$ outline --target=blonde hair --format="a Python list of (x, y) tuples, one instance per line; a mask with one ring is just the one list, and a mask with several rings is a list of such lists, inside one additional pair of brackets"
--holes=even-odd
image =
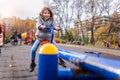
[(44, 17), (43, 16), (43, 14), (45, 10), (48, 10), (50, 12), (50, 16), (52, 19), (53, 20), (54, 20), (53, 15), (53, 14), (50, 8), (46, 7), (44, 7), (41, 11), (39, 15), (40, 16)]

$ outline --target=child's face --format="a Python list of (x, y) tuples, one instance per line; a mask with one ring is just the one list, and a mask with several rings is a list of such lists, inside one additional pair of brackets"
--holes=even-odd
[(46, 9), (43, 13), (43, 17), (45, 18), (46, 21), (49, 17), (50, 19), (50, 12), (47, 10)]

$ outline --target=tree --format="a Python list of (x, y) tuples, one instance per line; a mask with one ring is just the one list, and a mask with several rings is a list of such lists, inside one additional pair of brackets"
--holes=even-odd
[[(75, 20), (74, 22), (76, 22), (76, 30), (77, 34), (82, 34), (82, 37), (84, 43), (85, 36), (84, 38), (84, 33), (83, 26), (84, 28), (82, 20), (83, 17), (81, 16), (84, 16), (84, 8), (85, 0), (75, 0), (75, 3), (74, 8), (75, 6), (74, 14), (76, 14), (75, 17), (74, 21)], [(79, 35), (77, 35), (76, 37), (77, 41), (79, 39)]]
[(94, 37), (94, 32), (96, 19), (97, 16), (101, 16), (102, 13), (104, 9), (102, 3), (101, 5), (102, 1), (102, 0), (97, 1), (99, 0), (87, 0), (85, 4), (85, 12), (87, 16), (88, 17), (90, 17), (87, 19), (91, 20), (91, 24), (90, 22), (91, 26), (90, 27), (91, 31), (90, 29), (91, 33), (91, 42), (94, 46), (95, 42)]
[(69, 30), (71, 22), (72, 22), (73, 16), (73, 10), (74, 6), (73, 8), (74, 2), (74, 0), (73, 1), (67, 0), (52, 0), (52, 3), (48, 5), (53, 9), (51, 10), (53, 10), (57, 20), (57, 22), (59, 25), (60, 26), (61, 26), (64, 31), (65, 29), (65, 34), (68, 38), (69, 36), (66, 35), (69, 34), (68, 30)]
[(120, 18), (120, 13), (119, 15), (120, 11), (120, 1), (118, 0), (119, 1), (113, 0), (107, 0), (109, 1), (104, 0), (104, 5), (105, 9), (104, 7), (104, 13), (106, 13), (106, 15), (109, 19), (109, 28), (107, 34), (107, 39), (109, 37), (110, 33), (116, 30), (119, 30), (120, 29), (119, 25), (120, 21), (119, 16)]

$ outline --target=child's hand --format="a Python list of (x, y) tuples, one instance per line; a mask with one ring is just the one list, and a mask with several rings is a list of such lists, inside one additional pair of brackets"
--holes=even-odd
[(47, 26), (41, 25), (41, 29), (45, 29), (46, 27)]
[(60, 30), (60, 27), (56, 26), (55, 27), (55, 28), (57, 31)]

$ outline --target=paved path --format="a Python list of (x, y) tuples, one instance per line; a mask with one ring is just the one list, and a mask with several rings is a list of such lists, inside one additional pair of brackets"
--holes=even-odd
[(32, 73), (29, 72), (29, 67), (30, 61), (29, 57), (30, 59), (30, 53), (29, 55), (30, 51), (29, 51), (31, 47), (32, 46), (23, 45), (25, 46), (12, 46), (12, 47), (9, 45), (5, 45), (2, 49), (2, 54), (0, 56), (0, 80), (37, 80), (37, 72), (36, 70)]
[[(14, 46), (10, 46), (10, 44), (6, 44), (2, 49), (2, 54), (0, 54), (0, 80), (37, 80), (37, 66), (34, 72), (29, 72), (30, 58), (30, 50), (32, 46), (30, 45)], [(76, 66), (73, 66), (75, 65), (69, 63), (69, 65), (67, 62), (67, 66), (70, 67), (74, 67), (76, 68)], [(36, 54), (36, 64), (37, 62), (38, 57)], [(59, 68), (64, 68), (60, 66), (59, 66)]]
[[(96, 51), (107, 54), (115, 55), (116, 56), (120, 56), (120, 49), (115, 50), (117, 49), (115, 49), (103, 48), (91, 46), (83, 46), (75, 45), (71, 45), (67, 44), (66, 46), (78, 47), (83, 49)], [(58, 44), (61, 45), (65, 45), (63, 44)]]

